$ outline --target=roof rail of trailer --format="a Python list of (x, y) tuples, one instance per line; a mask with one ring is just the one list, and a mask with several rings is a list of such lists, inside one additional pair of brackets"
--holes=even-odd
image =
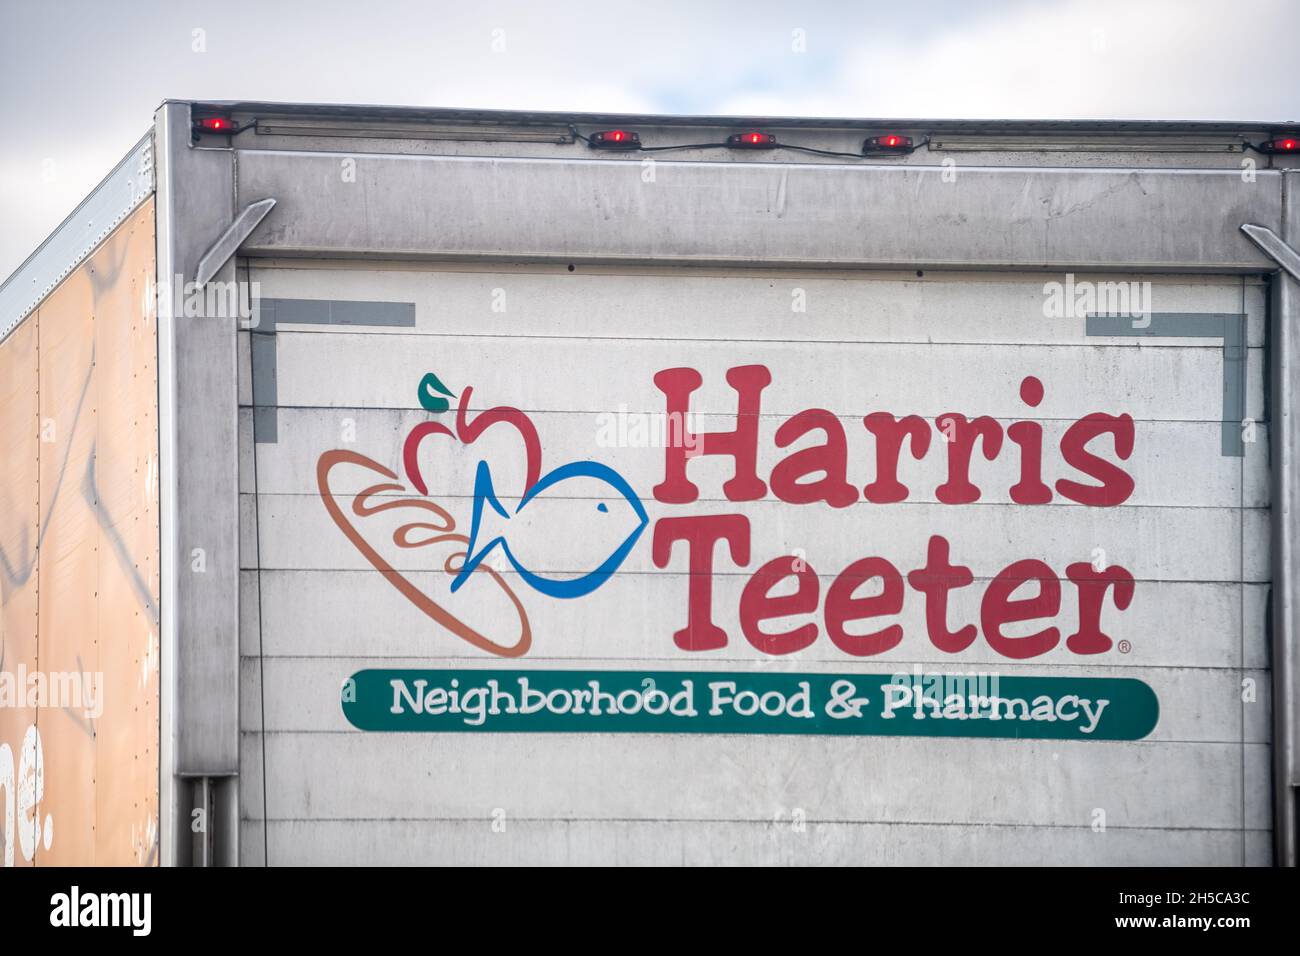
[(1044, 153), (1107, 154), (1280, 154), (1300, 157), (1300, 123), (1289, 121), (1012, 120), (907, 119), (636, 114), (406, 107), (334, 104), (293, 104), (251, 101), (171, 101), (191, 109), (193, 142), (218, 148), (230, 145), (234, 136), (240, 149), (323, 149), (326, 141), (431, 141), (530, 144), (560, 146), (583, 144), (593, 149), (629, 154), (729, 151), (747, 151), (751, 160), (774, 156), (781, 163), (790, 152), (832, 159), (869, 160), (887, 156), (906, 157), (917, 151), (1031, 155)]
[(115, 167), (11, 275), (0, 286), (0, 341), (4, 340), (112, 231), (124, 219), (154, 192), (152, 137), (151, 132), (141, 138)]
[(168, 101), (189, 103), (198, 114), (207, 111), (289, 117), (353, 118), (495, 124), (640, 124), (652, 126), (698, 127), (703, 126), (744, 128), (754, 126), (819, 129), (870, 128), (919, 128), (947, 133), (972, 133), (1007, 134), (1021, 132), (1089, 132), (1128, 135), (1142, 132), (1165, 134), (1192, 133), (1223, 134), (1300, 132), (1300, 120), (1256, 121), (1082, 120), (990, 120), (972, 119), (787, 117), (724, 115), (685, 115), (408, 107), (353, 104), (300, 104), (260, 101)]

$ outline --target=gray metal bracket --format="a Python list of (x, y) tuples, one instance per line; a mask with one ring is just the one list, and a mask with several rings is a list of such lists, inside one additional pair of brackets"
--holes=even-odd
[(1296, 280), (1300, 282), (1300, 254), (1268, 228), (1252, 224), (1243, 224), (1240, 228), (1260, 249)]
[(199, 287), (205, 286), (238, 249), (270, 212), (277, 202), (274, 198), (267, 198), (248, 205), (214, 243), (208, 248), (199, 261), (196, 271), (195, 279)]

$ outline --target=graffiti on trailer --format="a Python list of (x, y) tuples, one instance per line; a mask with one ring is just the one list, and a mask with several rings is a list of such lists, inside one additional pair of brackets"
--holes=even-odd
[[(345, 448), (325, 451), (317, 461), (317, 484), (327, 513), (351, 543), (412, 604), (440, 626), (479, 649), (508, 658), (525, 655), (533, 642), (526, 607), (502, 572), (507, 562), (522, 584), (549, 598), (572, 599), (591, 593), (611, 577), (624, 562), (648, 524), (648, 515), (637, 493), (617, 471), (598, 461), (572, 461), (543, 474), (541, 441), (534, 423), (521, 409), (505, 406), (491, 407), (470, 418), (472, 387), (466, 386), (459, 395), (454, 429), (436, 420), (420, 422), (406, 436), (401, 453), (405, 479), (381, 463)], [(513, 428), (523, 443), (526, 481), (511, 509), (502, 504), (488, 461), (480, 460), (472, 476), (473, 491), (467, 536), (449, 509), (432, 498), (418, 458), (424, 440), (440, 437), (472, 446), (490, 428), (497, 425)], [(356, 521), (396, 510), (411, 518), (391, 532), (392, 545), (404, 550), (451, 546), (439, 568), (452, 578), (449, 591), (454, 595), (475, 576), (486, 577), (508, 598), (517, 619), (517, 632), (505, 640), (485, 634), (417, 584), (410, 574), (396, 568)], [(528, 546), (528, 535), (515, 535), (511, 519), (533, 515), (527, 509), (537, 501), (563, 498), (594, 503), (583, 538), (593, 546), (592, 567), (576, 576), (558, 577), (538, 571), (539, 554)], [(346, 511), (330, 483), (335, 468), (356, 466), (381, 479), (355, 493)], [(449, 399), (458, 397), (431, 372), (418, 383), (420, 406), (435, 414), (450, 410)]]
[[(59, 459), (53, 470), (52, 486), (39, 494), (40, 510), (28, 523), (21, 523), (21, 511), (4, 497), (8, 490), (0, 486), (0, 504), (7, 506), (6, 518), (19, 520), (7, 550), (0, 541), (0, 611), (37, 578), (45, 541), (63, 509), (83, 506), (93, 520), (95, 530), (130, 589), (150, 629), (150, 647), (160, 623), (158, 603), (139, 559), (122, 535), (123, 515), (112, 511), (101, 491), (96, 471), (98, 458), (93, 391), (104, 386), (97, 379), (97, 345), (92, 339), (68, 424), (59, 443)], [(46, 741), (59, 732), (35, 721), (22, 728), (21, 739), (0, 740), (0, 859), (6, 867), (34, 862), (38, 850), (50, 851), (54, 840), (54, 819), (46, 810)], [(78, 273), (89, 283), (91, 316), (107, 308), (106, 295), (128, 281), (129, 245), (125, 242), (108, 241)], [(21, 659), (15, 668), (0, 615), (0, 678), (6, 678), (20, 701), (33, 694), (32, 685), (14, 679), (24, 671)], [(151, 814), (138, 825), (146, 834), (136, 848), (137, 862), (153, 865), (158, 851), (156, 822)], [(97, 738), (95, 719), (67, 706), (58, 708), (91, 742)], [(73, 451), (80, 441), (89, 444), (78, 483)], [(157, 667), (157, 657), (143, 662), (144, 682)], [(82, 658), (76, 655), (77, 673), (85, 673)], [(14, 704), (0, 692), (0, 707)], [(152, 471), (146, 495), (152, 493)], [(71, 833), (82, 821), (67, 826)]]

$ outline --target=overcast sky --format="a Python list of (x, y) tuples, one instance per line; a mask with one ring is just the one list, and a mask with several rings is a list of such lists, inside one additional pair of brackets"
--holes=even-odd
[(555, 110), (943, 118), (1300, 119), (1300, 76), (1295, 66), (1300, 17), (1298, 0), (917, 0), (840, 2), (753, 0), (526, 0), (506, 3), (399, 0), (219, 0), (0, 0), (0, 277), (8, 276), (146, 130), (153, 110), (163, 98), (234, 99)]

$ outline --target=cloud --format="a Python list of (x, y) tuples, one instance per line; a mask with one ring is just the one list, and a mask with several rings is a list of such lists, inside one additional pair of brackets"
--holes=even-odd
[(843, 56), (832, 78), (819, 88), (733, 95), (720, 106), (728, 114), (944, 118), (1288, 119), (1300, 115), (1289, 42), (1300, 33), (1300, 5), (1277, 0), (1249, 0), (1228, 4), (1206, 0), (1071, 0), (1061, 3), (988, 7), (982, 20), (951, 27), (936, 22), (933, 33), (917, 41), (886, 33), (859, 43)]

